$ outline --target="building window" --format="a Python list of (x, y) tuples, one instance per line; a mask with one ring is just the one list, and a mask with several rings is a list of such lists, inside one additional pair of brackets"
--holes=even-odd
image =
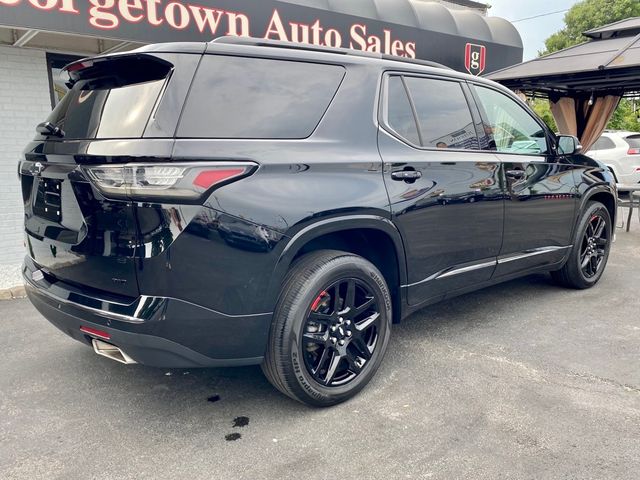
[(69, 90), (64, 81), (60, 76), (63, 68), (68, 64), (82, 58), (77, 56), (66, 55), (47, 53), (47, 66), (49, 78), (51, 102), (54, 109), (60, 100), (64, 97)]

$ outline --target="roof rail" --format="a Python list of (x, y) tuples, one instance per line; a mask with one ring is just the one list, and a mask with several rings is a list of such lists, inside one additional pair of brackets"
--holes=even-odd
[(226, 36), (215, 39), (210, 43), (237, 45), (290, 49), (319, 52), (336, 54), (401, 62), (419, 65), (452, 70), (451, 68), (436, 62), (406, 58), (396, 56), (342, 48), (319, 46), (309, 44), (289, 42), (269, 39), (263, 39), (251, 37)]
[(383, 60), (394, 61), (413, 64), (418, 65), (451, 70), (453, 70), (453, 68), (447, 66), (439, 63), (438, 62), (402, 57), (386, 54), (381, 54), (380, 56)]

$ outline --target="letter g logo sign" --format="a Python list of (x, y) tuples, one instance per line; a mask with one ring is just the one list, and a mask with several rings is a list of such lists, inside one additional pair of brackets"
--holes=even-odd
[(482, 45), (467, 43), (465, 50), (465, 67), (470, 74), (478, 76), (486, 69), (486, 47)]

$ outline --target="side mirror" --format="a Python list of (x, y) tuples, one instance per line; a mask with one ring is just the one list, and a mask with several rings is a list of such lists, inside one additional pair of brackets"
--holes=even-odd
[(572, 155), (581, 153), (583, 148), (579, 141), (577, 137), (569, 135), (558, 135), (557, 138), (558, 152), (563, 155)]

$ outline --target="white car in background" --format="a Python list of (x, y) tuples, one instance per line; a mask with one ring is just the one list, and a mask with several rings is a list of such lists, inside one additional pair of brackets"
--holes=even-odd
[(640, 133), (636, 132), (612, 131), (605, 131), (586, 154), (591, 157), (605, 163), (613, 172), (616, 178), (617, 183), (624, 184), (635, 184), (640, 183)]

